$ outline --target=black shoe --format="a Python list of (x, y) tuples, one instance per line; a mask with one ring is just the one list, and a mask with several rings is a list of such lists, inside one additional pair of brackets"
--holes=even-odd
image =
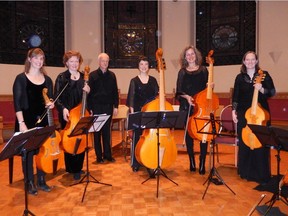
[(195, 160), (194, 155), (190, 157), (189, 156), (190, 164), (190, 170), (191, 172), (195, 172), (196, 170)]
[(199, 171), (199, 174), (202, 175), (204, 175), (206, 173), (205, 166), (205, 161), (206, 155), (205, 157), (201, 157), (200, 155)]
[(51, 191), (51, 187), (48, 186), (45, 181), (43, 182), (38, 182), (38, 186), (37, 184), (38, 188), (40, 188), (42, 190), (46, 192), (50, 192)]
[(81, 173), (74, 173), (73, 176), (74, 180), (80, 180), (81, 175), (79, 174)]
[(147, 172), (148, 172), (150, 178), (155, 178), (155, 174), (154, 169), (147, 168)]
[(103, 164), (104, 162), (104, 160), (102, 159), (97, 159), (97, 163)]
[(107, 161), (111, 162), (115, 162), (116, 161), (112, 156), (111, 158), (107, 158)]
[(38, 193), (37, 189), (33, 181), (29, 181), (28, 184), (28, 193), (33, 195), (37, 195)]
[(139, 167), (135, 167), (137, 166), (133, 167), (132, 168), (133, 173), (134, 172), (138, 172), (139, 171)]

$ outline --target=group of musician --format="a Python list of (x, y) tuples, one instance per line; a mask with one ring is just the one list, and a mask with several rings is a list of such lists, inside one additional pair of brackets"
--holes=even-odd
[[(79, 70), (84, 59), (78, 51), (67, 51), (63, 57), (63, 64), (68, 69), (58, 75), (53, 90), (53, 83), (45, 70), (45, 53), (39, 48), (33, 48), (28, 51), (23, 72), (16, 76), (13, 86), (13, 92), (14, 106), (16, 114), (15, 131), (23, 132), (34, 127), (44, 127), (49, 125), (47, 117), (39, 119), (47, 109), (57, 108), (59, 121), (61, 128), (61, 135), (65, 131), (72, 118), (73, 110), (83, 102), (83, 96), (87, 94), (87, 104), (86, 108), (90, 115), (101, 114), (111, 115), (109, 119), (100, 131), (94, 133), (94, 145), (97, 163), (115, 162), (111, 150), (111, 126), (112, 116), (118, 113), (119, 98), (116, 75), (109, 68), (109, 56), (105, 53), (99, 54), (98, 59), (99, 66), (97, 70), (91, 72), (88, 79)], [(240, 72), (235, 79), (232, 101), (233, 110), (232, 114), (233, 120), (237, 125), (238, 138), (239, 142), (238, 173), (241, 178), (266, 184), (271, 178), (270, 159), (270, 149), (263, 147), (252, 149), (243, 142), (242, 131), (248, 123), (245, 114), (251, 105), (255, 89), (259, 92), (258, 101), (263, 109), (269, 112), (267, 99), (275, 95), (276, 91), (271, 77), (267, 71), (263, 71), (264, 75), (261, 82), (253, 82), (259, 75), (259, 62), (256, 52), (248, 51), (243, 57)], [(214, 88), (215, 83), (208, 83), (209, 72), (203, 64), (202, 56), (199, 50), (193, 46), (187, 46), (180, 55), (181, 68), (178, 73), (176, 85), (176, 98), (179, 102), (181, 111), (187, 111), (187, 120), (194, 114), (195, 100), (195, 96), (208, 87)], [(148, 103), (156, 99), (159, 93), (159, 86), (155, 77), (149, 75), (150, 64), (147, 57), (140, 56), (138, 63), (138, 75), (131, 79), (128, 92), (126, 104), (129, 108), (130, 113), (139, 112)], [(33, 156), (37, 154), (39, 150), (27, 152), (27, 170), (22, 162), (24, 179), (28, 184), (28, 193), (36, 196), (38, 188), (47, 192), (51, 191), (51, 187), (47, 185), (44, 171), (37, 168), (37, 185), (34, 181), (33, 164)], [(65, 171), (71, 173), (76, 181), (84, 174), (83, 167), (85, 152), (75, 154), (64, 150)], [(135, 156), (135, 150), (144, 130), (134, 129), (131, 150), (131, 168), (136, 173), (143, 164)], [(195, 162), (194, 137), (189, 133), (185, 133), (185, 140), (189, 161), (189, 172), (196, 172), (197, 167)], [(200, 175), (204, 175), (208, 141), (200, 140), (200, 153), (198, 171)], [(45, 103), (42, 93), (44, 88), (48, 89), (47, 95), (52, 100)], [(152, 168), (146, 167), (150, 175)], [(270, 124), (269, 118), (266, 125)], [(201, 107), (201, 103), (196, 105)]]

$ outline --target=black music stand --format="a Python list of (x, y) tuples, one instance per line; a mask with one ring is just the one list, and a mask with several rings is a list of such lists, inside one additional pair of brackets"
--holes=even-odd
[[(196, 126), (197, 132), (198, 133), (207, 134), (207, 135), (211, 134), (212, 136), (211, 142), (212, 148), (212, 166), (209, 173), (208, 177), (203, 184), (204, 185), (208, 182), (204, 193), (202, 197), (203, 200), (209, 187), (211, 182), (212, 182), (216, 185), (223, 185), (223, 184), (235, 195), (236, 195), (234, 191), (225, 183), (223, 179), (220, 175), (215, 166), (215, 140), (216, 136), (231, 136), (230, 134), (222, 133), (224, 134), (219, 134), (216, 129), (216, 124), (220, 125), (221, 120), (215, 120), (214, 115), (213, 113), (210, 113), (210, 117), (209, 119), (205, 118), (194, 118)], [(205, 123), (203, 127), (198, 130), (198, 126), (197, 121), (205, 121)], [(210, 123), (212, 127), (210, 131), (210, 128), (209, 131), (205, 131), (206, 127), (210, 127)], [(215, 176), (216, 178), (213, 177)]]
[(33, 128), (27, 131), (22, 133), (20, 132), (15, 133), (11, 139), (7, 142), (2, 151), (0, 154), (0, 161), (7, 159), (20, 154), (24, 163), (26, 171), (26, 176), (24, 176), (24, 180), (25, 200), (25, 208), (23, 214), (25, 216), (29, 214), (34, 216), (35, 214), (32, 213), (28, 208), (28, 182), (27, 175), (28, 171), (27, 160), (26, 160), (28, 151), (29, 152), (35, 150), (41, 147), (44, 142), (52, 135), (55, 130), (55, 126), (48, 126), (50, 127), (38, 128)]
[(186, 112), (180, 111), (160, 111), (158, 112), (138, 112), (131, 114), (129, 114), (128, 119), (128, 130), (139, 129), (157, 129), (157, 167), (154, 171), (152, 175), (151, 175), (144, 181), (141, 183), (143, 184), (154, 176), (157, 176), (157, 191), (156, 196), (158, 199), (159, 183), (159, 176), (161, 175), (172, 182), (178, 186), (178, 184), (168, 177), (165, 172), (161, 169), (160, 163), (159, 152), (160, 147), (159, 134), (159, 129), (162, 128), (183, 128), (184, 126), (185, 119), (186, 115)]
[[(96, 115), (92, 116), (82, 117), (77, 124), (73, 130), (70, 134), (69, 137), (81, 135), (86, 135), (86, 145), (85, 149), (86, 159), (86, 173), (79, 182), (75, 183), (69, 186), (72, 186), (86, 182), (84, 192), (82, 197), (82, 201), (83, 203), (87, 187), (90, 182), (100, 184), (111, 186), (113, 185), (109, 184), (103, 183), (99, 181), (94, 177), (90, 174), (89, 170), (88, 155), (89, 151), (88, 142), (88, 133), (94, 131), (99, 131), (105, 123), (109, 117), (109, 115), (105, 115), (106, 118), (99, 118), (99, 115)], [(95, 130), (91, 130), (91, 128), (97, 129)], [(94, 180), (90, 180), (90, 176), (92, 179)], [(86, 181), (83, 180), (86, 178)]]
[(278, 200), (282, 201), (284, 204), (288, 205), (288, 201), (286, 197), (282, 197), (281, 194), (281, 189), (279, 185), (281, 179), (280, 172), (280, 163), (281, 159), (280, 156), (280, 151), (283, 150), (288, 151), (288, 131), (284, 129), (279, 128), (270, 126), (271, 127), (259, 125), (248, 124), (248, 125), (252, 131), (256, 136), (264, 148), (265, 147), (274, 147), (277, 151), (276, 157), (277, 159), (277, 181), (276, 190), (273, 195), (271, 199), (267, 202), (265, 204), (269, 203), (269, 204), (266, 211), (264, 215), (268, 214), (272, 208), (275, 202)]

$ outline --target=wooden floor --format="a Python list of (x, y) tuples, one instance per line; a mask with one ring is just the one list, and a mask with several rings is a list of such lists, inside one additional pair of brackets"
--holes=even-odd
[[(258, 184), (254, 182), (248, 182), (239, 178), (236, 167), (216, 164), (217, 171), (227, 186), (212, 183), (208, 186), (203, 184), (207, 179), (209, 171), (203, 176), (189, 171), (189, 160), (184, 148), (180, 145), (176, 162), (164, 171), (169, 178), (178, 184), (178, 186), (160, 174), (159, 179), (159, 191), (158, 198), (156, 197), (157, 187), (157, 179), (151, 179), (141, 185), (148, 177), (146, 170), (141, 168), (137, 173), (132, 172), (128, 161), (124, 160), (121, 145), (117, 145), (121, 140), (121, 134), (117, 131), (113, 131), (113, 153), (116, 163), (96, 164), (94, 151), (89, 151), (89, 169), (92, 176), (102, 183), (113, 184), (111, 186), (90, 182), (85, 182), (71, 187), (70, 184), (75, 183), (72, 176), (61, 169), (55, 177), (51, 174), (47, 175), (47, 183), (54, 188), (49, 194), (40, 190), (37, 196), (28, 195), (28, 209), (36, 215), (55, 216), (76, 216), (109, 215), (113, 216), (154, 215), (177, 216), (194, 215), (198, 216), (231, 215), (247, 215), (260, 199), (262, 194), (267, 194), (260, 206), (270, 200), (273, 194), (268, 191), (259, 191), (254, 189)], [(23, 215), (25, 208), (25, 199), (23, 187), (23, 175), (20, 168), (20, 157), (15, 157), (14, 180), (12, 184), (8, 184), (8, 161), (0, 161), (0, 183), (1, 187), (0, 204), (0, 215)], [(233, 147), (220, 145), (220, 159), (222, 163), (234, 163)], [(288, 152), (281, 152), (281, 174), (285, 173), (288, 168)], [(281, 201), (276, 200), (270, 215), (275, 211), (277, 206), (284, 215), (288, 215), (288, 207)], [(175, 139), (178, 144), (183, 143), (183, 131), (174, 131)], [(273, 174), (276, 174), (276, 151), (272, 150), (271, 158)], [(197, 166), (198, 165), (199, 145), (195, 146)], [(83, 203), (81, 201), (86, 185), (87, 187)], [(206, 169), (209, 169), (209, 158), (207, 158)], [(260, 215), (257, 209), (252, 215)], [(86, 171), (86, 162), (83, 170)]]

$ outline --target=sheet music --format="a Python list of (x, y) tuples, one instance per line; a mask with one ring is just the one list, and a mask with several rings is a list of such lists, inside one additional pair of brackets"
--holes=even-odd
[(14, 137), (19, 136), (17, 135), (28, 133), (28, 132), (36, 130), (41, 128), (43, 127), (36, 127), (29, 129), (23, 132), (18, 131), (20, 132), (15, 132), (13, 135), (5, 145), (2, 149), (2, 152), (4, 150), (9, 143), (13, 138)]
[(99, 115), (95, 115), (93, 116), (98, 116), (98, 117), (91, 127), (90, 128), (88, 132), (98, 132), (103, 126), (107, 121), (109, 119), (110, 115), (104, 114), (97, 114)]

